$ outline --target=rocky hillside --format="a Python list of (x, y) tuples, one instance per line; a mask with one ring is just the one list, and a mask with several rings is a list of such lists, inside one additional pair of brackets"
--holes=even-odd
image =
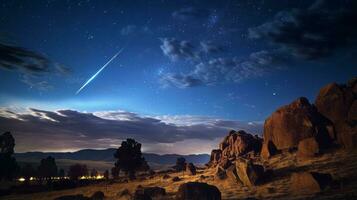
[[(220, 181), (231, 184), (237, 184), (242, 186), (253, 187), (266, 184), (275, 179), (282, 174), (277, 173), (279, 165), (272, 165), (271, 161), (279, 157), (283, 159), (289, 158), (292, 161), (285, 167), (290, 169), (283, 174), (290, 177), (289, 185), (290, 193), (298, 192), (303, 193), (314, 193), (319, 192), (334, 182), (339, 181), (335, 179), (341, 174), (320, 173), (321, 171), (302, 170), (293, 168), (298, 165), (298, 163), (310, 161), (317, 158), (325, 157), (327, 163), (336, 161), (336, 157), (329, 156), (333, 152), (355, 150), (357, 141), (357, 78), (353, 78), (345, 84), (340, 85), (335, 83), (329, 84), (322, 88), (318, 94), (314, 103), (310, 103), (308, 99), (304, 97), (300, 97), (288, 105), (280, 107), (265, 120), (263, 138), (242, 131), (230, 131), (219, 145), (219, 149), (212, 150), (210, 160), (207, 165), (210, 170), (214, 170), (214, 176), (216, 181)], [(308, 169), (314, 169), (314, 165), (310, 167), (304, 166)], [(342, 170), (345, 166), (343, 164), (340, 167)]]

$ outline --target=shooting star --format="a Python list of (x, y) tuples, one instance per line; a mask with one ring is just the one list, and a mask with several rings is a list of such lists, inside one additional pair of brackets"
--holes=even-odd
[(104, 71), (104, 67), (105, 68), (120, 54), (124, 48), (122, 48), (105, 64), (90, 78), (84, 83), (82, 87), (80, 87), (76, 93), (77, 94), (89, 84), (103, 69)]

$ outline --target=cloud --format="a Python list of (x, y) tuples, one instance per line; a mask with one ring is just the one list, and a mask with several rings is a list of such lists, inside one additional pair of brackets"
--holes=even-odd
[(245, 80), (260, 77), (274, 70), (281, 69), (285, 59), (281, 56), (279, 51), (271, 50), (273, 51), (260, 51), (251, 53), (248, 57), (243, 59), (233, 58), (216, 58), (212, 59), (207, 62), (202, 62), (196, 65), (193, 70), (185, 74), (163, 74), (161, 79), (161, 83), (165, 86), (172, 86), (180, 88), (184, 88), (197, 86), (202, 85), (214, 85), (220, 83), (229, 82), (233, 82), (237, 83)]
[(18, 71), (22, 73), (39, 74), (46, 73), (50, 71), (50, 61), (44, 56), (29, 50), (19, 47), (9, 45), (0, 43), (0, 68), (13, 71)]
[(174, 38), (164, 38), (160, 39), (162, 43), (160, 47), (164, 54), (169, 57), (172, 61), (176, 61), (180, 59), (188, 60), (197, 59), (198, 57), (197, 53), (193, 45), (188, 41), (184, 40), (180, 41)]
[(156, 144), (175, 144), (187, 140), (197, 140), (208, 141), (224, 137), (229, 129), (243, 129), (255, 133), (261, 133), (262, 124), (250, 124), (246, 122), (185, 115), (186, 116), (142, 116), (135, 113), (123, 111), (107, 111), (91, 113), (80, 112), (73, 110), (66, 110), (50, 111), (34, 109), (30, 109), (25, 112), (18, 112), (3, 107), (0, 111), (0, 130), (5, 131), (11, 131), (15, 137), (18, 151), (41, 150), (59, 150), (70, 149), (93, 148), (107, 148), (111, 146), (119, 145), (120, 141), (129, 137), (134, 138), (139, 141), (152, 147)]
[(348, 2), (344, 1), (339, 2), (333, 1), (317, 1), (307, 9), (296, 9), (289, 11), (283, 11), (278, 13), (272, 21), (269, 21), (259, 26), (249, 29), (249, 37), (255, 39), (264, 39), (283, 48), (291, 53), (291, 55), (301, 58), (312, 60), (330, 56), (339, 49), (351, 47), (356, 45), (357, 35), (357, 28), (356, 24), (357, 14), (357, 5), (351, 1)]
[(200, 9), (192, 7), (186, 7), (188, 8), (183, 8), (179, 10), (173, 12), (172, 15), (172, 17), (175, 19), (182, 20), (186, 21), (185, 20), (199, 19), (203, 19), (208, 18), (210, 14), (209, 10), (205, 9)]
[(61, 64), (55, 63), (50, 60), (45, 56), (35, 52), (19, 47), (6, 44), (0, 42), (0, 69), (11, 71), (14, 71), (21, 74), (21, 79), (20, 80), (31, 88), (34, 88), (43, 91), (47, 91), (53, 88), (48, 81), (42, 79), (45, 77), (46, 79), (49, 75), (68, 76), (73, 72), (69, 68)]

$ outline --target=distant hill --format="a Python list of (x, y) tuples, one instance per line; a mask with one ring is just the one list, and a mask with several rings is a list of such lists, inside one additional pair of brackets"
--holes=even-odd
[[(71, 160), (71, 163), (78, 161), (98, 161), (108, 163), (114, 163), (115, 161), (113, 155), (116, 150), (117, 149), (112, 148), (101, 150), (85, 149), (74, 152), (36, 152), (16, 153), (15, 155), (16, 159), (20, 162), (24, 162), (39, 163), (40, 160), (46, 157), (51, 156), (58, 160)], [(174, 165), (177, 158), (181, 156), (185, 158), (187, 162), (191, 162), (197, 165), (202, 165), (208, 162), (210, 157), (208, 154), (196, 154), (188, 155), (166, 154), (162, 155), (150, 153), (143, 153), (146, 160), (151, 166), (156, 166), (155, 168), (159, 168), (158, 166), (165, 166)]]

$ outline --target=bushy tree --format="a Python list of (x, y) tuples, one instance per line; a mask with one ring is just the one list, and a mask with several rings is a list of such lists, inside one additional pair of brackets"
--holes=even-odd
[(11, 180), (15, 175), (18, 169), (18, 166), (15, 158), (13, 157), (12, 156), (14, 152), (15, 141), (13, 137), (10, 132), (5, 132), (4, 134), (0, 135), (0, 180)]
[(120, 147), (119, 147), (114, 155), (114, 156), (117, 160), (115, 164), (116, 167), (123, 171), (128, 175), (129, 175), (129, 178), (135, 178), (135, 172), (139, 170), (144, 166), (147, 165), (146, 161), (142, 155), (141, 148), (141, 144), (137, 142), (133, 139), (126, 139), (128, 140), (122, 142)]
[(78, 180), (79, 178), (83, 176), (87, 176), (88, 174), (88, 169), (86, 165), (78, 164), (74, 164), (69, 167), (68, 175), (70, 178), (70, 179), (74, 180)]
[(186, 166), (186, 161), (184, 157), (178, 157), (176, 161), (175, 167), (174, 165), (173, 167), (174, 169), (179, 172), (180, 171), (181, 171), (185, 170)]
[(39, 174), (41, 179), (45, 178), (46, 179), (51, 179), (51, 177), (53, 177), (57, 176), (58, 170), (55, 160), (53, 157), (49, 156), (49, 157), (42, 159), (38, 168)]
[(119, 168), (114, 166), (111, 170), (111, 174), (113, 178), (114, 179), (118, 179), (119, 177), (120, 169)]

